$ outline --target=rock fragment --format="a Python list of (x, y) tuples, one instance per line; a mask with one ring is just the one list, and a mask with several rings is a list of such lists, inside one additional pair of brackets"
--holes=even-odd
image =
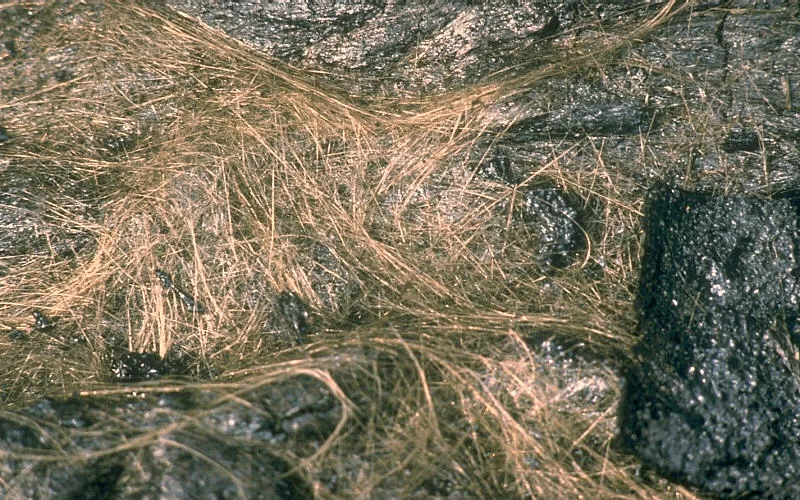
[(476, 173), (480, 176), (491, 181), (504, 183), (510, 185), (516, 184), (516, 177), (512, 167), (512, 163), (509, 157), (503, 151), (495, 150), (485, 160), (480, 162), (477, 167)]
[(39, 309), (32, 311), (32, 315), (35, 321), (34, 325), (34, 329), (40, 331), (47, 332), (53, 330), (55, 325), (54, 321), (49, 318), (45, 315)]
[(722, 145), (722, 150), (727, 153), (733, 153), (741, 151), (748, 152), (759, 152), (762, 148), (761, 141), (757, 133), (753, 129), (736, 127), (729, 132)]
[(311, 329), (309, 318), (308, 305), (296, 293), (289, 291), (284, 291), (278, 294), (275, 304), (275, 313), (277, 321), (280, 325), (289, 335), (294, 343), (303, 343), (305, 335), (309, 333)]
[(628, 370), (620, 413), (620, 442), (646, 464), (671, 479), (718, 497), (800, 498), (800, 365), (798, 309), (800, 267), (797, 260), (800, 243), (795, 210), (788, 201), (741, 196), (713, 196), (662, 188), (652, 195), (646, 207), (644, 257), (638, 301), (643, 338), (636, 348), (637, 363)]
[(582, 199), (574, 193), (551, 187), (537, 187), (529, 190), (522, 195), (522, 220), (531, 231), (538, 236), (539, 244), (537, 259), (549, 267), (564, 268), (572, 264), (579, 252), (585, 248), (587, 243), (585, 231), (581, 226), (585, 217)]
[(110, 375), (113, 380), (121, 382), (134, 382), (161, 378), (162, 376), (167, 375), (171, 372), (169, 365), (157, 355), (153, 353), (142, 353), (125, 350), (121, 350), (112, 354), (107, 357), (107, 361)]

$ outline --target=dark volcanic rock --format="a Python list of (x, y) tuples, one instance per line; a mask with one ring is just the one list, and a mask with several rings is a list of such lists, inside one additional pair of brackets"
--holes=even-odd
[(620, 441), (645, 463), (671, 478), (719, 496), (774, 498), (800, 498), (800, 472), (800, 364), (798, 356), (798, 253), (800, 249), (795, 212), (788, 200), (771, 200), (741, 196), (718, 197), (673, 190), (660, 190), (650, 198), (645, 215), (646, 244), (638, 302), (644, 336), (635, 351), (640, 361), (626, 373), (626, 387), (620, 410)]
[(169, 365), (157, 355), (153, 353), (143, 353), (120, 350), (109, 355), (107, 360), (110, 375), (114, 380), (124, 382), (131, 382), (156, 379), (168, 374), (171, 372)]
[(35, 321), (34, 328), (40, 331), (48, 331), (54, 329), (55, 323), (51, 319), (46, 316), (39, 310), (32, 311), (32, 315)]
[(493, 72), (536, 56), (539, 46), (545, 46), (548, 39), (573, 26), (581, 16), (589, 17), (594, 13), (588, 9), (577, 9), (577, 3), (554, 0), (531, 2), (444, 2), (366, 0), (323, 2), (280, 0), (272, 2), (250, 1), (166, 0), (169, 6), (188, 13), (270, 55), (300, 66), (319, 68), (356, 77), (342, 81), (352, 90), (358, 92), (407, 92), (452, 90), (477, 81)]
[[(95, 241), (85, 227), (88, 222), (98, 220), (101, 215), (95, 205), (103, 199), (93, 181), (88, 182), (75, 173), (70, 173), (59, 167), (53, 168), (44, 165), (28, 166), (9, 161), (0, 160), (0, 259), (0, 275), (7, 274), (7, 269), (28, 257), (36, 255), (50, 255), (59, 259), (72, 259), (93, 249)], [(62, 214), (68, 209), (72, 217), (66, 221)]]
[(289, 336), (292, 341), (296, 343), (302, 343), (306, 334), (310, 332), (311, 328), (309, 321), (308, 305), (296, 294), (290, 291), (284, 291), (278, 294), (275, 303), (275, 316), (278, 324)]
[[(686, 141), (705, 152), (694, 184), (710, 190), (731, 179), (750, 189), (762, 187), (764, 183), (786, 183), (797, 178), (800, 155), (796, 135), (800, 121), (800, 113), (791, 98), (800, 91), (800, 67), (797, 63), (800, 52), (800, 40), (797, 36), (796, 2), (766, 2), (743, 1), (727, 3), (728, 8), (700, 10), (687, 21), (669, 23), (659, 30), (659, 41), (637, 47), (634, 51), (649, 60), (663, 60), (665, 69), (682, 73), (680, 92), (669, 92), (676, 87), (675, 80), (664, 75), (642, 80), (643, 87), (655, 90), (650, 104), (670, 117), (680, 107), (689, 108), (691, 119), (664, 118), (659, 126), (660, 134), (651, 136), (651, 145), (660, 157), (675, 151), (676, 139), (685, 134)], [(692, 119), (703, 119), (701, 129)], [(729, 154), (739, 152), (752, 152), (761, 154)], [(769, 167), (765, 175), (763, 166), (765, 162)], [(716, 130), (716, 137), (707, 134)]]
[(256, 406), (250, 407), (237, 402), (224, 403), (210, 411), (204, 416), (202, 423), (205, 428), (212, 428), (225, 435), (248, 440), (258, 440), (272, 444), (286, 441), (320, 443), (334, 430), (340, 415), (340, 407), (328, 389), (315, 380), (307, 377), (299, 377), (245, 395), (247, 400), (255, 402)]
[(584, 230), (581, 226), (585, 217), (583, 206), (583, 200), (575, 194), (561, 189), (549, 187), (538, 187), (525, 192), (522, 197), (522, 220), (531, 231), (538, 236), (538, 257), (541, 262), (549, 266), (560, 268), (569, 266), (575, 259), (578, 254), (586, 245), (586, 238)]
[(24, 332), (18, 329), (12, 329), (12, 330), (8, 332), (8, 335), (9, 339), (15, 342), (20, 342), (25, 340), (27, 336)]
[(276, 2), (267, 2), (248, 0), (226, 0), (210, 2), (203, 0), (180, 0), (167, 3), (198, 17), (209, 25), (218, 26), (229, 34), (277, 57), (291, 61), (298, 60), (309, 46), (339, 34), (352, 32), (382, 10), (385, 2), (381, 0), (334, 2), (320, 2), (293, 0), (283, 0)]
[[(504, 132), (506, 140), (516, 142), (527, 142), (532, 140), (556, 137), (571, 137), (578, 138), (590, 135), (631, 135), (647, 132), (653, 121), (653, 112), (639, 103), (623, 101), (615, 105), (602, 102), (592, 102), (600, 96), (605, 97), (600, 89), (568, 89), (563, 95), (580, 102), (579, 105), (566, 106), (540, 114), (535, 114), (517, 121), (508, 131)], [(579, 95), (583, 91), (587, 95)]]
[(312, 453), (333, 430), (341, 414), (340, 406), (327, 388), (316, 379), (300, 377), (237, 394), (236, 398), (225, 398), (222, 392), (191, 390), (160, 393), (156, 392), (104, 397), (74, 397), (63, 400), (42, 399), (19, 415), (0, 415), (0, 476), (0, 495), (4, 498), (250, 498), (312, 498), (311, 488), (295, 473), (289, 473), (291, 465), (270, 450), (271, 443), (290, 441), (299, 453)]
[(479, 163), (476, 169), (476, 173), (482, 177), (495, 182), (502, 182), (508, 184), (515, 184), (516, 178), (512, 166), (510, 158), (501, 150), (494, 150), (488, 157)]
[(761, 142), (756, 132), (750, 129), (744, 129), (741, 127), (735, 127), (727, 136), (722, 145), (723, 152), (731, 153), (740, 151), (755, 152), (761, 150)]

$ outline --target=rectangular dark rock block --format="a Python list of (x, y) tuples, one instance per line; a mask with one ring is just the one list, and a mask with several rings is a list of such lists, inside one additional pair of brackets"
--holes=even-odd
[(651, 194), (645, 211), (645, 246), (638, 300), (642, 338), (635, 350), (635, 363), (625, 372), (625, 388), (620, 408), (620, 443), (661, 474), (716, 497), (800, 498), (800, 379), (798, 309), (798, 235), (795, 209), (787, 199), (777, 200), (744, 196), (711, 196), (662, 187)]

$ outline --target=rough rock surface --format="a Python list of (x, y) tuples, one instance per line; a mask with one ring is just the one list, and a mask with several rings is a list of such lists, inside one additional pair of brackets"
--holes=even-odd
[(768, 498), (797, 498), (800, 494), (800, 419), (800, 378), (798, 314), (798, 252), (800, 248), (795, 211), (788, 201), (739, 196), (711, 196), (675, 190), (660, 190), (650, 199), (645, 218), (646, 242), (639, 297), (643, 337), (635, 352), (641, 361), (627, 373), (625, 392), (620, 411), (620, 439), (646, 463), (669, 477), (715, 495)]
[(283, 291), (276, 296), (275, 309), (276, 322), (280, 323), (284, 332), (286, 332), (294, 343), (302, 343), (306, 334), (312, 330), (309, 321), (308, 305), (297, 294), (287, 291)]
[(354, 92), (385, 93), (450, 90), (473, 82), (524, 58), (527, 49), (536, 54), (535, 45), (584, 17), (577, 7), (558, 0), (519, 4), (515, 2), (441, 2), (365, 0), (356, 1), (312, 2), (289, 0), (275, 2), (241, 1), (168, 0), (168, 5), (184, 11), (274, 57), (306, 67), (321, 67), (342, 74), (342, 70), (358, 73), (358, 78), (344, 80)]
[[(648, 137), (650, 167), (636, 174), (646, 179), (667, 177), (711, 188), (724, 182), (752, 190), (766, 183), (792, 183), (800, 173), (797, 137), (800, 121), (796, 97), (800, 91), (800, 43), (797, 38), (796, 1), (700, 1), (690, 12), (664, 24), (630, 50), (628, 59), (636, 64), (608, 65), (594, 75), (591, 68), (567, 77), (547, 79), (492, 105), (496, 126), (489, 134), (495, 147), (502, 148), (501, 170), (525, 175), (549, 158), (554, 148), (579, 147), (589, 137), (601, 140), (608, 164), (638, 164), (641, 159), (641, 135)], [(547, 53), (621, 24), (631, 26), (652, 16), (667, 2), (571, 2), (541, 0), (520, 5), (516, 2), (422, 2), (378, 1), (332, 2), (167, 0), (167, 5), (187, 13), (272, 56), (308, 69), (321, 69), (355, 95), (422, 95), (456, 90), (480, 83), (500, 70), (510, 77), (547, 63)]]
[(111, 349), (100, 357), (110, 380), (121, 382), (134, 382), (157, 379), (167, 375), (179, 375), (183, 372), (179, 363), (170, 358), (164, 359), (153, 353), (147, 353), (133, 352), (126, 349), (112, 349)]
[[(560, 152), (570, 152), (561, 165), (565, 171), (599, 172), (598, 179), (635, 196), (655, 180), (666, 178), (711, 189), (744, 191), (785, 184), (796, 186), (800, 169), (799, 138), (800, 52), (796, 0), (704, 1), (626, 47), (625, 57), (541, 81), (492, 105), (495, 120), (476, 156), (489, 158), (480, 175), (515, 185)], [(661, 201), (669, 206), (691, 200), (712, 219), (704, 221), (685, 213), (656, 230), (694, 231), (709, 241), (687, 240), (687, 247), (648, 251), (667, 256), (658, 272), (648, 259), (647, 272), (668, 275), (674, 282), (656, 285), (658, 274), (647, 275), (641, 309), (651, 311), (679, 289), (696, 294), (676, 312), (668, 308), (655, 314), (665, 326), (642, 322), (649, 339), (657, 338), (656, 347), (640, 346), (641, 365), (630, 372), (628, 398), (623, 409), (624, 439), (644, 460), (671, 477), (722, 495), (796, 496), (789, 482), (798, 475), (795, 454), (797, 402), (793, 346), (781, 329), (794, 333), (796, 312), (790, 305), (796, 260), (786, 204), (742, 198), (718, 199), (672, 192)], [(653, 15), (665, 2), (589, 2), (556, 0), (527, 3), (476, 2), (167, 0), (169, 5), (186, 11), (273, 56), (305, 68), (320, 69), (354, 95), (423, 95), (462, 89), (500, 70), (510, 76), (536, 69), (543, 56), (607, 30), (613, 36), (617, 21), (631, 27)], [(79, 491), (159, 496), (227, 495), (231, 483), (197, 457), (163, 445), (169, 439), (195, 450), (210, 446), (205, 456), (249, 475), (259, 496), (275, 492), (275, 478), (285, 465), (268, 452), (251, 451), (254, 463), (232, 464), (226, 453), (233, 451), (229, 435), (290, 440), (287, 429), (309, 428), (312, 436), (325, 435), (287, 416), (278, 422), (234, 405), (225, 419), (230, 433), (212, 422), (209, 432), (163, 434), (161, 442), (105, 455), (89, 464), (54, 460), (27, 471), (25, 461), (0, 454), (0, 477), (24, 496), (76, 498)], [(10, 155), (0, 160), (0, 276), (10, 273), (26, 254), (50, 252), (49, 242), (63, 259), (92, 246), (77, 224), (65, 224), (52, 207), (69, 206), (72, 213), (85, 213), (86, 224), (103, 222), (97, 202), (116, 178), (89, 185), (78, 175), (38, 161), (23, 165)], [(4, 414), (0, 435), (0, 450), (43, 449), (56, 442), (68, 451), (97, 450), (75, 440), (66, 429), (75, 428), (94, 439), (116, 424), (114, 413), (148, 418), (161, 413), (151, 396), (138, 400), (84, 399), (61, 403), (44, 401), (22, 416), (45, 420), (45, 427), (30, 425), (19, 416)], [(80, 68), (69, 56), (32, 66), (26, 55), (26, 42), (35, 30), (50, 30), (22, 5), (0, 11), (0, 57), (12, 60), (12, 74), (0, 75), (3, 98), (34, 94), (47, 82), (68, 82)], [(135, 115), (127, 128), (98, 130), (93, 140), (108, 160), (129, 154), (149, 128), (147, 116)], [(41, 135), (7, 114), (0, 117), (2, 149)], [(693, 329), (702, 322), (717, 336), (675, 338), (671, 326), (689, 317)], [(192, 416), (197, 407), (165, 394), (163, 414)], [(730, 315), (745, 290), (752, 291), (752, 315)], [(319, 412), (333, 412), (318, 422), (315, 409), (299, 413), (327, 430), (334, 412), (322, 402)], [(744, 215), (760, 224), (734, 230), (730, 213)], [(98, 416), (91, 424), (66, 424), (69, 414)], [(760, 270), (758, 274), (737, 277), (737, 261)], [(576, 234), (574, 224), (555, 225), (551, 235)], [(132, 438), (141, 427), (131, 424), (131, 429), (107, 434)], [(651, 402), (637, 397), (652, 388), (662, 398)], [(147, 485), (133, 464), (141, 464), (153, 480)], [(682, 368), (670, 364), (677, 358), (694, 361)], [(718, 344), (732, 341), (740, 350), (723, 350)], [(52, 418), (41, 413), (49, 404), (55, 408)], [(679, 256), (695, 264), (679, 269)], [(36, 178), (19, 173), (36, 166)], [(103, 410), (95, 412), (92, 401), (102, 401)], [(54, 441), (41, 442), (45, 428)], [(710, 258), (694, 261), (700, 249)], [(153, 88), (142, 86), (143, 100)], [(327, 288), (338, 293), (339, 281)]]
[(582, 200), (574, 193), (550, 187), (532, 188), (523, 194), (521, 216), (523, 221), (538, 237), (538, 257), (540, 261), (548, 266), (559, 268), (567, 267), (574, 261), (577, 254), (585, 248), (586, 242), (585, 233), (583, 227), (586, 216)]
[(271, 450), (270, 446), (290, 440), (294, 451), (313, 451), (333, 431), (340, 415), (340, 408), (326, 387), (311, 377), (298, 377), (279, 383), (240, 393), (239, 398), (226, 398), (223, 392), (185, 389), (179, 392), (132, 393), (120, 396), (76, 396), (63, 400), (42, 399), (19, 415), (4, 413), (0, 416), (0, 495), (4, 498), (51, 498), (55, 499), (100, 498), (312, 498), (310, 487), (297, 473), (288, 473), (291, 465)]
[(67, 207), (84, 216), (88, 222), (97, 219), (97, 211), (89, 200), (96, 194), (83, 186), (77, 177), (55, 169), (45, 169), (35, 172), (4, 160), (0, 157), (0, 259), (0, 276), (7, 274), (9, 268), (26, 256), (41, 253), (52, 253), (56, 259), (67, 259), (93, 246), (94, 242), (88, 232), (59, 219), (59, 209)]

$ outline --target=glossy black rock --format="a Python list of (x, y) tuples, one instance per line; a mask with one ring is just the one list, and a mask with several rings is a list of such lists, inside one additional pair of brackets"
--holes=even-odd
[(627, 371), (624, 394), (620, 409), (620, 442), (648, 465), (669, 477), (714, 495), (726, 497), (800, 498), (800, 419), (800, 364), (798, 356), (798, 302), (800, 267), (797, 259), (800, 249), (795, 210), (788, 201), (739, 196), (710, 196), (663, 188), (651, 197), (646, 207), (644, 256), (638, 300), (644, 336), (635, 350), (638, 362)]
[(739, 127), (734, 127), (729, 133), (722, 145), (722, 150), (728, 153), (733, 153), (741, 151), (748, 152), (756, 152), (762, 150), (761, 140), (756, 132), (751, 129)]
[(482, 177), (492, 181), (501, 182), (511, 185), (515, 184), (516, 178), (512, 168), (512, 163), (509, 157), (501, 150), (495, 150), (489, 156), (477, 165), (476, 173)]
[(20, 342), (26, 340), (27, 336), (24, 332), (18, 329), (13, 329), (8, 332), (8, 335), (9, 339), (15, 342)]
[(310, 333), (311, 327), (309, 320), (308, 306), (295, 292), (284, 291), (277, 295), (275, 303), (275, 314), (279, 324), (286, 330), (292, 340), (297, 343), (302, 343), (306, 334)]
[(528, 229), (538, 237), (538, 260), (548, 266), (560, 268), (569, 266), (586, 246), (587, 242), (585, 230), (582, 226), (586, 217), (582, 199), (575, 194), (558, 188), (546, 187), (539, 187), (527, 191), (523, 194), (521, 211), (522, 219)]
[[(191, 390), (168, 392), (133, 393), (120, 396), (77, 396), (66, 399), (42, 399), (17, 415), (0, 415), (0, 469), (3, 473), (0, 495), (4, 498), (313, 498), (310, 486), (296, 473), (290, 472), (291, 464), (270, 451), (269, 444), (291, 441), (296, 449), (311, 455), (334, 429), (341, 415), (341, 407), (326, 386), (312, 377), (298, 377), (237, 394), (237, 398), (225, 398), (223, 392)], [(185, 418), (190, 413), (198, 418)]]
[(112, 379), (121, 382), (132, 382), (156, 379), (161, 377), (170, 373), (169, 365), (157, 355), (152, 353), (141, 353), (124, 350), (120, 350), (111, 353), (107, 357), (108, 371)]
[(35, 329), (41, 331), (45, 331), (45, 332), (53, 330), (55, 325), (54, 321), (49, 318), (43, 313), (39, 310), (32, 311), (32, 315), (35, 321), (34, 326)]
[(186, 310), (197, 313), (202, 314), (206, 312), (204, 305), (193, 296), (175, 284), (175, 282), (169, 274), (160, 269), (156, 269), (154, 273), (161, 283), (164, 288), (179, 298)]

